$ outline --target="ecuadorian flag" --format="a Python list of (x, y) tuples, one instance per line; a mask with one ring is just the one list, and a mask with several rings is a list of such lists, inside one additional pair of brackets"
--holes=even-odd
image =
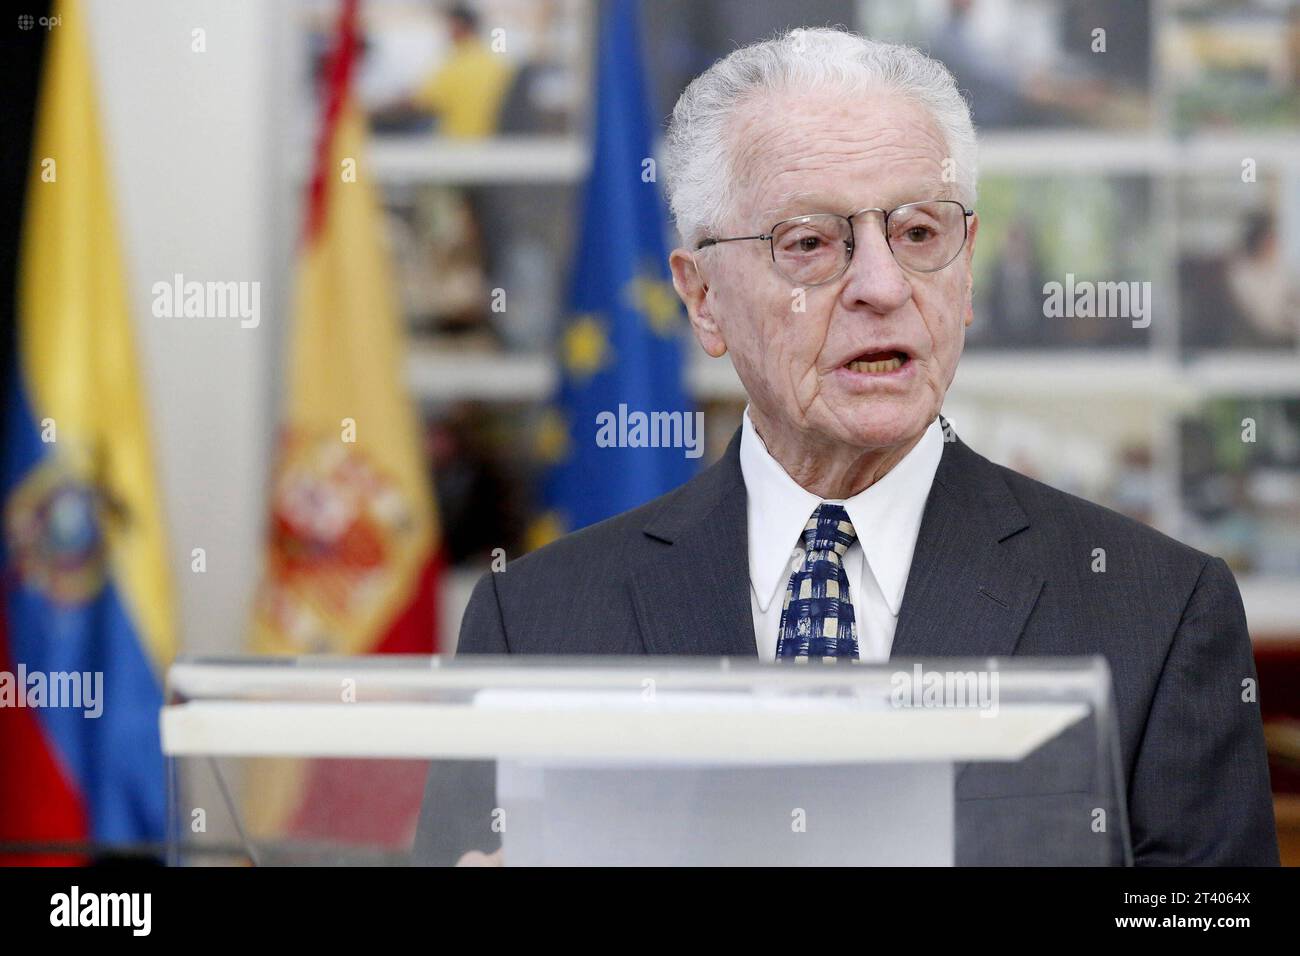
[(59, 25), (47, 34), (36, 107), (8, 342), (0, 470), (3, 529), (0, 546), (0, 843), (37, 841), (131, 843), (162, 841), (165, 817), (164, 768), (158, 730), (162, 671), (172, 655), (175, 637), (163, 525), (136, 362), (124, 269), (96, 104), (84, 7), (75, 0), (55, 4)]

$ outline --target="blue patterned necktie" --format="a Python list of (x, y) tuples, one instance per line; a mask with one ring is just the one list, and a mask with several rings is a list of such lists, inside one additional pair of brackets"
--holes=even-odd
[(791, 659), (798, 663), (819, 662), (858, 661), (858, 647), (855, 620), (843, 558), (857, 536), (846, 511), (841, 505), (824, 502), (818, 506), (805, 526), (801, 539), (803, 561), (792, 573), (786, 590), (776, 651), (776, 660)]

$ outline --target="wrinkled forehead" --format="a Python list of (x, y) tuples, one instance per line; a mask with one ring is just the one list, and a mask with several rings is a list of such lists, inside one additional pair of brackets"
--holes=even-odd
[(813, 212), (851, 213), (867, 207), (891, 208), (904, 203), (937, 198), (955, 198), (956, 189), (944, 140), (936, 124), (924, 106), (901, 94), (883, 90), (854, 93), (827, 91), (807, 94), (773, 93), (752, 99), (741, 107), (733, 124), (731, 154), (733, 158), (735, 218), (762, 228), (782, 218)]

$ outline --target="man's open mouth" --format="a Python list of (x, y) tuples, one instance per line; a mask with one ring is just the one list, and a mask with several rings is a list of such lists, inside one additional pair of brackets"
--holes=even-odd
[(909, 359), (908, 353), (901, 351), (890, 350), (866, 353), (846, 363), (844, 367), (854, 372), (875, 374), (892, 372), (902, 367)]

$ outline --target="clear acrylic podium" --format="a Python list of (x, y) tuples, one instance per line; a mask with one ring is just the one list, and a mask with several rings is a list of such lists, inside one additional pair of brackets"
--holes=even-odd
[(172, 864), (452, 865), (468, 850), (501, 851), (505, 865), (1119, 865), (1132, 863), (1108, 667), (1102, 658), (912, 660), (873, 665), (774, 665), (751, 660), (692, 658), (474, 658), (383, 657), (184, 659), (173, 665), (160, 721), (169, 768), (169, 854)]

